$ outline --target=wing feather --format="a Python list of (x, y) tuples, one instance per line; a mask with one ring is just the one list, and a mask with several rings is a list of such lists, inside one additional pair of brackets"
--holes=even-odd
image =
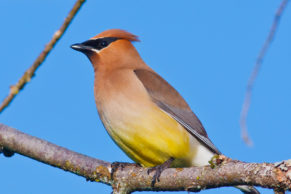
[(139, 69), (134, 70), (136, 75), (142, 83), (151, 97), (154, 103), (171, 116), (178, 122), (192, 135), (199, 141), (214, 153), (219, 154), (221, 153), (214, 145), (209, 138), (202, 124), (197, 117), (192, 111), (189, 106), (180, 94), (166, 81), (160, 76), (154, 72), (149, 70)]

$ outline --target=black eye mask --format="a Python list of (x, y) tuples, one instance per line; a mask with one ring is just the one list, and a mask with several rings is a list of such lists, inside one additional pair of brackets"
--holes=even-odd
[(99, 51), (108, 46), (113, 42), (121, 38), (110, 37), (106, 37), (104, 38), (100, 38), (86, 41), (82, 43), (83, 45), (91, 47)]

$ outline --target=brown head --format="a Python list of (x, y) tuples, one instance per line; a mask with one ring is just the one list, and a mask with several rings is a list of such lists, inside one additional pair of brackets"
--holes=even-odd
[(112, 30), (107, 30), (101, 33), (82, 43), (75, 44), (70, 47), (85, 54), (90, 60), (95, 70), (95, 71), (104, 70), (116, 69), (117, 68), (134, 67), (139, 66), (144, 64), (138, 53), (135, 48), (131, 43), (135, 41), (139, 41), (136, 35), (134, 35), (126, 31), (118, 29), (110, 29)]

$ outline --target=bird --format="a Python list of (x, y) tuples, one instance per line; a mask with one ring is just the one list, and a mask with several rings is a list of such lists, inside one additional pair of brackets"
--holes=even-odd
[[(132, 42), (139, 42), (139, 37), (122, 29), (108, 29), (84, 42), (71, 45), (71, 48), (80, 52), (86, 55), (92, 64), (94, 71), (94, 95), (98, 113), (101, 120), (108, 133), (114, 142), (134, 161), (144, 167), (148, 167), (150, 172), (155, 170), (156, 172), (153, 179), (152, 186), (154, 186), (155, 181), (159, 181), (160, 172), (169, 167), (182, 167), (203, 166), (208, 165), (212, 157), (221, 153), (212, 142), (209, 138), (202, 124), (181, 95), (164, 79), (145, 63), (134, 46)], [(249, 186), (237, 186), (244, 193), (256, 194), (260, 193), (253, 187)]]

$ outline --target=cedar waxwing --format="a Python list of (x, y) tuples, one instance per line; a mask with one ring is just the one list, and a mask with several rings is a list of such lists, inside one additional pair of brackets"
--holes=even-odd
[[(115, 143), (133, 160), (137, 163), (145, 167), (152, 167), (156, 172), (153, 182), (159, 177), (159, 173), (164, 169), (168, 167), (182, 167), (201, 166), (208, 165), (208, 163), (215, 154), (221, 154), (208, 137), (207, 133), (199, 120), (179, 93), (166, 81), (147, 65), (146, 65), (131, 42), (138, 41), (137, 36), (125, 31), (117, 29), (113, 29), (105, 31), (94, 37), (82, 43), (71, 45), (72, 48), (85, 54), (92, 63), (95, 73), (94, 89), (95, 99), (99, 115), (107, 131)], [(248, 186), (238, 186), (244, 193), (259, 193), (255, 188)]]

